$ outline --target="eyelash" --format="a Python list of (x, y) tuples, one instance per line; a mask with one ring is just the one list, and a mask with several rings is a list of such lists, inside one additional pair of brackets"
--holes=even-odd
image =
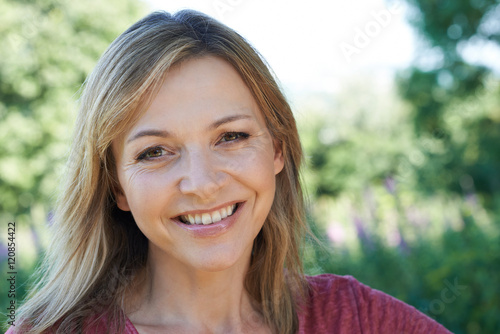
[(250, 135), (248, 133), (242, 132), (238, 132), (233, 131), (229, 132), (225, 132), (221, 137), (219, 141), (220, 143), (224, 137), (229, 136), (236, 136), (237, 138), (232, 140), (224, 141), (222, 142), (230, 142), (242, 140), (249, 138)]
[[(251, 136), (247, 133), (243, 132), (238, 132), (230, 131), (232, 132), (227, 132), (223, 133), (218, 142), (221, 143), (228, 143), (235, 142), (249, 138)], [(153, 160), (158, 158), (160, 157), (147, 157), (148, 154), (154, 151), (159, 150), (166, 152), (166, 151), (163, 147), (159, 146), (155, 146), (146, 149), (139, 154), (136, 159), (138, 161), (149, 160)], [(229, 137), (227, 136), (236, 137), (235, 139), (229, 140), (224, 140), (222, 139)]]
[(148, 148), (139, 154), (136, 159), (137, 161), (148, 160), (156, 159), (158, 157), (147, 157), (148, 154), (156, 150), (166, 151), (161, 147), (159, 146), (154, 146), (156, 147), (152, 147)]

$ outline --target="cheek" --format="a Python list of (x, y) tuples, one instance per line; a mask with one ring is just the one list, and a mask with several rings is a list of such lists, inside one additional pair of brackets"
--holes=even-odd
[(169, 186), (167, 182), (168, 178), (161, 174), (141, 171), (135, 172), (131, 172), (128, 176), (126, 171), (123, 176), (126, 180), (124, 190), (130, 209), (135, 218), (138, 223), (143, 220), (156, 216), (160, 216), (165, 207), (165, 201), (168, 201), (168, 195), (172, 192), (168, 190)]
[(273, 155), (266, 150), (257, 150), (253, 151), (247, 151), (232, 160), (228, 164), (228, 174), (232, 175), (234, 179), (251, 191), (257, 194), (259, 201), (260, 199), (259, 205), (271, 206), (274, 197), (275, 187), (275, 179)]
[(262, 174), (262, 177), (272, 174), (274, 175), (274, 152), (272, 140), (266, 136), (262, 135), (251, 141), (248, 145), (234, 151), (229, 155), (223, 157), (227, 159), (226, 164), (228, 168), (238, 173)]

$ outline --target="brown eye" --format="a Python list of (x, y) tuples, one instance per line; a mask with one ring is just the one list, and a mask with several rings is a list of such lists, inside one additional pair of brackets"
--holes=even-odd
[(163, 148), (159, 147), (156, 147), (148, 149), (142, 153), (138, 156), (137, 160), (147, 160), (157, 158), (162, 156), (166, 154), (166, 152)]
[(147, 152), (146, 153), (146, 157), (150, 158), (154, 157), (158, 157), (162, 155), (163, 151), (161, 148), (155, 148)]
[(226, 132), (228, 133), (224, 133), (220, 140), (220, 142), (230, 142), (242, 139), (245, 139), (249, 137), (249, 135), (245, 133), (241, 132)]

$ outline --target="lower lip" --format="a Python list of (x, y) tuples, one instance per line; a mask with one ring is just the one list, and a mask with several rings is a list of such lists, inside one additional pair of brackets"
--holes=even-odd
[(240, 215), (245, 204), (244, 202), (238, 204), (238, 208), (234, 214), (221, 220), (221, 221), (207, 225), (200, 225), (194, 224), (190, 225), (183, 223), (177, 219), (173, 220), (176, 224), (176, 225), (190, 233), (194, 237), (198, 238), (215, 237), (223, 234), (227, 232), (235, 223)]

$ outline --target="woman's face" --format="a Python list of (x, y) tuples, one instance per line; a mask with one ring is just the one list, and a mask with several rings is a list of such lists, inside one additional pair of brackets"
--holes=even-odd
[(154, 259), (162, 259), (174, 264), (197, 270), (216, 271), (226, 269), (238, 263), (245, 265), (249, 260), (254, 239), (260, 230), (270, 210), (275, 192), (275, 175), (281, 171), (284, 163), (280, 148), (274, 144), (263, 117), (250, 91), (234, 68), (224, 60), (211, 55), (187, 61), (171, 69), (158, 94), (147, 111), (125, 135), (113, 142), (113, 150), (116, 160), (120, 189), (116, 191), (117, 204), (121, 210), (131, 211), (138, 226), (149, 240), (150, 255)]

